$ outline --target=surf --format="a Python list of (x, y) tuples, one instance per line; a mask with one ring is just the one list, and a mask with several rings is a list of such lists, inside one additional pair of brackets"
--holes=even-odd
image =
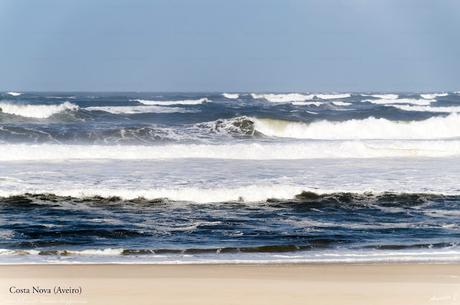
[(61, 104), (50, 105), (30, 104), (16, 104), (5, 102), (1, 102), (0, 105), (1, 112), (8, 114), (29, 118), (44, 119), (48, 118), (58, 113), (66, 111), (76, 111), (80, 108), (77, 105), (69, 102), (65, 102)]
[(143, 160), (202, 159), (258, 160), (289, 160), (312, 159), (346, 159), (402, 158), (433, 157), (440, 158), (460, 156), (460, 140), (408, 141), (396, 141), (392, 140), (378, 141), (362, 141), (345, 140), (341, 141), (303, 141), (292, 143), (273, 143), (267, 142), (220, 144), (178, 144), (156, 145), (82, 145), (76, 144), (72, 145), (56, 144), (0, 144), (0, 161), (4, 162), (21, 161), (54, 161), (77, 160)]
[(154, 100), (138, 99), (132, 100), (138, 102), (144, 105), (150, 105), (148, 106), (156, 105), (160, 106), (177, 105), (197, 105), (210, 102), (207, 98), (199, 98), (201, 99), (191, 100), (193, 99), (187, 100), (178, 100), (172, 101), (174, 100), (164, 101)]
[(256, 130), (267, 136), (283, 138), (337, 140), (353, 139), (358, 140), (371, 139), (446, 139), (460, 137), (460, 115), (455, 113), (447, 116), (440, 116), (418, 121), (394, 121), (382, 118), (371, 117), (359, 120), (355, 119), (344, 121), (336, 122), (324, 120), (308, 123), (271, 119), (253, 118)]

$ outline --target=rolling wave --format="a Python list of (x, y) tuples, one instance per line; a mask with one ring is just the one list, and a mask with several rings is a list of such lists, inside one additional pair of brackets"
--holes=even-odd
[[(51, 128), (46, 125), (36, 124), (25, 126), (11, 125), (7, 124), (0, 126), (0, 143), (27, 143), (82, 144), (101, 144), (105, 145), (118, 144), (140, 144), (145, 145), (166, 142), (176, 142), (183, 141), (187, 142), (231, 139), (232, 138), (245, 138), (262, 136), (254, 128), (254, 122), (245, 117), (237, 117), (232, 119), (219, 119), (214, 121), (176, 126), (170, 126), (151, 124), (133, 124), (125, 126), (109, 125), (90, 125), (86, 128), (79, 128), (79, 124), (67, 124), (72, 122), (66, 120), (66, 127), (59, 123), (58, 128)], [(187, 110), (174, 107), (144, 106), (148, 108), (152, 107), (157, 111), (169, 113), (174, 112), (198, 112), (198, 110)], [(136, 113), (128, 106), (122, 111), (112, 111), (118, 114), (129, 113)], [(105, 108), (89, 108), (94, 111), (110, 110)], [(87, 116), (87, 112), (81, 114)], [(87, 111), (88, 107), (83, 109)]]
[(80, 108), (74, 104), (69, 102), (65, 102), (61, 104), (51, 105), (19, 104), (15, 104), (2, 102), (0, 105), (0, 112), (14, 115), (23, 117), (43, 119), (48, 118), (58, 113), (69, 110), (70, 111), (76, 111)]
[(286, 138), (307, 139), (326, 139), (330, 140), (345, 139), (443, 139), (460, 137), (460, 115), (454, 114), (444, 117), (432, 117), (428, 119), (420, 121), (392, 121), (381, 118), (379, 119), (372, 117), (366, 119), (358, 120), (354, 119), (342, 122), (318, 121), (309, 124), (297, 122), (269, 119), (254, 119), (256, 130), (267, 136)]
[(188, 133), (189, 130), (181, 130), (164, 127), (158, 127), (154, 125), (140, 126), (132, 126), (120, 127), (114, 126), (83, 129), (77, 128), (73, 126), (60, 129), (47, 128), (35, 124), (30, 126), (0, 126), (0, 143), (29, 143), (80, 144), (100, 144), (104, 145), (119, 144), (141, 144), (143, 145), (161, 142), (173, 142), (183, 140), (191, 140), (196, 138), (192, 130)]
[(335, 206), (339, 208), (368, 205), (368, 204), (381, 205), (387, 208), (393, 207), (400, 208), (416, 206), (431, 201), (451, 199), (458, 200), (459, 194), (413, 193), (378, 192), (346, 192), (334, 190), (309, 190), (308, 187), (298, 186), (272, 184), (274, 185), (252, 185), (232, 188), (226, 187), (211, 188), (187, 187), (176, 189), (161, 188), (145, 190), (111, 189), (77, 189), (57, 190), (53, 193), (39, 192), (30, 193), (0, 192), (0, 204), (12, 204), (25, 206), (39, 204), (60, 204), (64, 205), (73, 204), (110, 204), (125, 205), (130, 204), (139, 205), (165, 203), (176, 201), (194, 203), (267, 202), (273, 205), (288, 203), (314, 203), (318, 208), (323, 205), (330, 207)]
[[(270, 198), (275, 198), (292, 199), (298, 194), (304, 191), (304, 187), (287, 185), (249, 185), (251, 186), (236, 187), (206, 188), (196, 187), (166, 188), (134, 189), (114, 189), (110, 188), (78, 189), (55, 190), (51, 196), (81, 198), (101, 198), (100, 203), (106, 203), (113, 202), (113, 198), (119, 198), (115, 200), (134, 200), (139, 198), (147, 202), (153, 200), (158, 202), (158, 198), (165, 201), (169, 200), (174, 201), (199, 203), (236, 202), (240, 201), (253, 202), (264, 201)], [(8, 191), (0, 191), (0, 197), (17, 199), (24, 194)], [(44, 193), (38, 190), (31, 196), (39, 196)], [(108, 198), (108, 200), (101, 199)]]
[[(215, 140), (253, 138), (254, 140), (263, 139), (274, 141), (278, 138), (291, 139), (314, 140), (433, 140), (454, 139), (460, 137), (460, 116), (458, 107), (433, 107), (428, 109), (423, 108), (419, 110), (433, 110), (433, 112), (453, 112), (447, 116), (434, 116), (424, 120), (414, 121), (395, 121), (382, 118), (351, 119), (344, 121), (336, 121), (318, 120), (308, 123), (278, 119), (259, 118), (242, 116), (199, 123), (178, 125), (174, 126), (151, 124), (132, 124), (128, 126), (87, 125), (91, 128), (78, 128), (72, 125), (51, 128), (45, 125), (37, 124), (26, 126), (6, 125), (0, 126), (0, 143), (18, 143), (22, 141), (38, 143), (111, 144), (146, 144), (164, 140), (211, 143)], [(157, 113), (197, 113), (201, 110), (173, 107), (150, 106), (97, 106), (81, 108), (87, 112), (74, 112), (81, 117), (91, 117), (90, 112), (103, 111), (115, 114)], [(59, 105), (28, 105), (24, 108), (12, 109), (24, 115), (33, 115), (43, 117), (49, 117), (60, 112), (79, 107), (69, 103)], [(411, 111), (420, 109), (405, 105), (393, 105), (403, 110)], [(308, 145), (315, 146), (319, 142), (312, 142)], [(408, 154), (400, 152), (401, 157)], [(40, 109), (42, 112), (32, 112)], [(295, 146), (299, 143), (289, 143)], [(253, 145), (260, 145), (256, 141)], [(368, 152), (373, 156), (372, 150)], [(72, 121), (60, 121), (67, 123)]]

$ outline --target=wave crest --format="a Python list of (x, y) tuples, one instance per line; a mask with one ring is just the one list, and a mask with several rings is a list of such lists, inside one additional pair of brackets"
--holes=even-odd
[(161, 101), (149, 100), (139, 99), (133, 100), (145, 105), (151, 106), (154, 105), (160, 106), (177, 105), (197, 105), (209, 102), (210, 101), (206, 98), (199, 98), (201, 99), (193, 100), (187, 100), (167, 101)]
[(256, 131), (254, 127), (254, 122), (251, 118), (243, 116), (244, 117), (237, 117), (230, 119), (220, 119), (212, 122), (200, 123), (195, 126), (202, 129), (207, 129), (214, 133), (236, 136), (249, 136), (262, 135)]
[(96, 106), (86, 107), (83, 109), (90, 111), (101, 111), (108, 112), (114, 114), (127, 114), (150, 113), (195, 113), (195, 110), (190, 110), (178, 107), (167, 107), (157, 106), (151, 105), (153, 106)]
[(22, 95), (23, 94), (19, 92), (15, 92), (11, 91), (12, 92), (8, 92), (5, 94), (15, 97)]
[(448, 106), (444, 107), (440, 106), (436, 107), (428, 106), (422, 106), (402, 105), (391, 105), (391, 107), (406, 111), (426, 112), (445, 113), (459, 113), (460, 111), (460, 106)]
[(421, 97), (425, 99), (436, 99), (438, 97), (443, 97), (448, 96), (448, 93), (430, 93), (428, 94), (420, 94)]
[(391, 121), (386, 119), (370, 117), (370, 118), (359, 120), (354, 119), (340, 122), (319, 121), (308, 124), (304, 123), (280, 120), (266, 119), (254, 119), (256, 130), (267, 136), (287, 138), (308, 139), (325, 139), (329, 140), (346, 139), (443, 139), (460, 137), (460, 115), (454, 113), (445, 117), (434, 117), (421, 121)]
[(222, 96), (228, 99), (237, 99), (239, 98), (239, 94), (235, 93), (223, 93)]
[(437, 100), (431, 99), (413, 99), (405, 98), (401, 99), (397, 98), (380, 98), (382, 99), (372, 100), (368, 99), (361, 101), (364, 102), (368, 102), (374, 104), (382, 105), (403, 104), (416, 105), (423, 106), (427, 106), (436, 101)]
[(305, 190), (302, 186), (253, 185), (245, 187), (229, 188), (184, 188), (179, 190), (167, 189), (157, 189), (149, 191), (138, 192), (134, 194), (121, 190), (68, 190), (54, 194), (50, 193), (0, 194), (0, 204), (20, 205), (24, 206), (42, 204), (65, 204), (72, 203), (97, 205), (132, 204), (136, 205), (165, 204), (177, 201), (183, 201), (200, 203), (215, 202), (265, 202), (273, 206), (279, 204), (290, 203), (315, 203), (320, 205), (324, 204), (329, 206), (356, 205), (371, 203), (388, 207), (411, 207), (435, 200), (458, 199), (459, 195), (454, 195), (427, 193), (366, 192), (353, 192), (327, 191), (321, 192)]
[(302, 94), (298, 93), (278, 94), (272, 94), (274, 93), (266, 94), (260, 94), (252, 93), (251, 95), (253, 99), (264, 99), (270, 102), (276, 103), (280, 103), (297, 102), (297, 103), (304, 102), (315, 99), (315, 98), (324, 100), (335, 99), (349, 98), (352, 95), (348, 93), (340, 94)]
[(63, 102), (65, 103), (54, 105), (44, 105), (22, 104), (4, 103), (0, 103), (0, 108), (1, 112), (14, 115), (23, 117), (43, 119), (48, 118), (58, 113), (66, 111), (76, 111), (80, 108), (78, 106), (72, 103), (68, 102)]

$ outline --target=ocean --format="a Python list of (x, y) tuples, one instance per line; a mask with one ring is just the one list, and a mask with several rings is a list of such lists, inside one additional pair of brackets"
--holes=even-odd
[(460, 262), (460, 92), (394, 93), (365, 92), (352, 93), (166, 93), (2, 92), (0, 96), (0, 264), (31, 263), (180, 263), (395, 262)]

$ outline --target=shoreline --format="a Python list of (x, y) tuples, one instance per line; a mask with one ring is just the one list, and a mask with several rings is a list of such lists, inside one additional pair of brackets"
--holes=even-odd
[[(355, 261), (351, 262), (337, 261), (298, 261), (281, 261), (277, 262), (269, 261), (232, 262), (228, 261), (210, 262), (191, 262), (187, 261), (183, 262), (134, 262), (130, 261), (124, 262), (83, 262), (79, 261), (75, 262), (67, 262), (57, 263), (53, 262), (47, 263), (40, 262), (36, 263), (32, 262), (16, 263), (0, 263), (0, 270), (4, 267), (11, 267), (32, 266), (41, 267), (60, 266), (64, 267), (77, 266), (156, 266), (228, 266), (254, 267), (259, 266), (261, 267), (266, 266), (333, 266), (341, 265), (346, 266), (384, 266), (388, 265), (415, 266), (438, 265), (456, 265), (460, 266), (460, 259), (449, 261), (434, 260), (430, 261), (387, 261), (383, 262), (379, 261)], [(0, 279), (2, 278), (0, 273)]]
[[(357, 264), (353, 263), (313, 264), (299, 263), (295, 264), (205, 264), (160, 265), (154, 264), (72, 264), (0, 265), (0, 299), (9, 304), (41, 304), (45, 303), (72, 304), (172, 304), (258, 304), (262, 305), (279, 304), (389, 304), (393, 305), (428, 304), (460, 304), (460, 264), (444, 263), (427, 264), (407, 263), (385, 263)], [(38, 286), (42, 288), (54, 288), (60, 285), (64, 288), (81, 289), (81, 294), (16, 294), (8, 292), (11, 286), (20, 288)]]

